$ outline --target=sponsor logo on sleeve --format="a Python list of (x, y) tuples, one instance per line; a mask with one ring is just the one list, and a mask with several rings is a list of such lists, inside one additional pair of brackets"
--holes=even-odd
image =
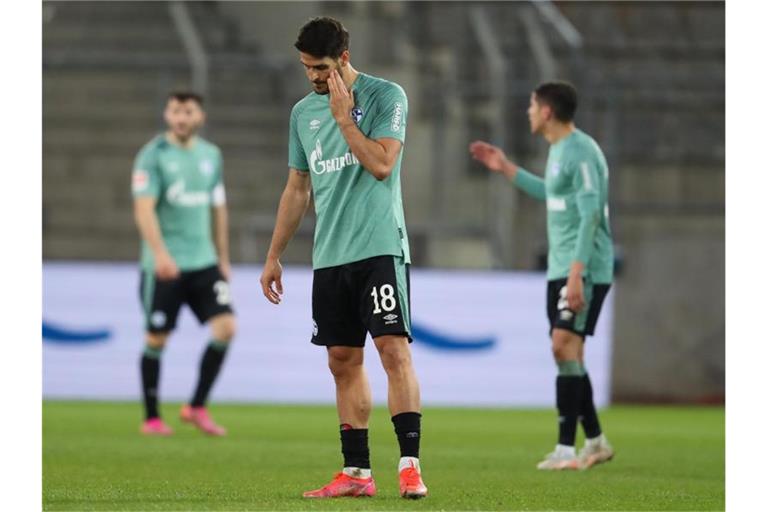
[(391, 121), (391, 131), (395, 132), (399, 132), (401, 128), (402, 124), (403, 110), (403, 104), (397, 101), (394, 105), (392, 118)]
[(147, 189), (149, 184), (149, 177), (147, 171), (139, 169), (134, 170), (132, 177), (132, 190), (135, 192), (141, 192)]
[(221, 206), (226, 204), (226, 193), (223, 184), (219, 183), (214, 188), (211, 195), (211, 201), (214, 206)]
[(320, 120), (316, 119), (314, 119), (310, 121), (309, 125), (309, 129), (311, 130), (315, 130), (319, 129), (321, 123)]

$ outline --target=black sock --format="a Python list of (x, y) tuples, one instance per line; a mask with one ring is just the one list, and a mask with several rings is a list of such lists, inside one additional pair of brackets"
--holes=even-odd
[(347, 424), (340, 425), (340, 433), (344, 463), (344, 467), (354, 467), (364, 469), (370, 469), (370, 459), (368, 441), (368, 429), (355, 429)]
[(141, 358), (140, 365), (145, 413), (145, 418), (148, 419), (159, 417), (158, 406), (158, 388), (160, 369), (160, 357), (163, 349), (155, 349), (147, 346), (144, 351)]
[(593, 400), (593, 392), (591, 382), (586, 372), (583, 377), (583, 392), (581, 412), (581, 423), (587, 438), (592, 439), (600, 436), (602, 432)]
[(556, 380), (557, 400), (557, 405), (559, 416), (559, 436), (558, 445), (574, 446), (579, 413), (581, 408), (583, 385), (583, 377), (580, 375), (576, 376), (568, 375), (559, 375)]
[(406, 412), (395, 415), (391, 418), (393, 423), (400, 447), (401, 457), (419, 457), (421, 422), (421, 414), (417, 412)]
[(208, 345), (201, 359), (198, 383), (193, 398), (189, 404), (194, 407), (204, 407), (213, 384), (219, 372), (228, 347), (228, 343), (213, 340)]

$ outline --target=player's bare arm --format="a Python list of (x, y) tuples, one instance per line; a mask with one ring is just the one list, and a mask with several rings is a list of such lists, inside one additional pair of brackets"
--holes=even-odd
[(380, 181), (389, 177), (400, 153), (402, 146), (400, 141), (390, 138), (384, 138), (373, 140), (366, 137), (359, 129), (349, 114), (355, 105), (353, 93), (347, 89), (341, 77), (336, 70), (332, 70), (328, 79), (328, 84), (330, 97), (329, 102), (332, 113), (351, 151), (367, 171)]
[(155, 261), (155, 270), (159, 279), (173, 279), (179, 276), (179, 270), (175, 262), (168, 251), (163, 240), (157, 217), (155, 210), (156, 199), (153, 197), (139, 197), (134, 200), (134, 218), (142, 238), (146, 241), (153, 253)]
[(480, 162), (493, 172), (499, 173), (505, 176), (515, 184), (515, 186), (533, 198), (542, 201), (546, 199), (546, 190), (544, 180), (540, 177), (526, 171), (513, 162), (509, 160), (503, 150), (498, 147), (483, 141), (474, 141), (469, 145), (469, 149), (474, 159)]
[(498, 147), (483, 141), (474, 141), (469, 146), (469, 150), (473, 158), (480, 162), (493, 172), (501, 173), (510, 179), (514, 179), (518, 170), (518, 166), (509, 160), (503, 150)]
[(295, 233), (308, 207), (310, 198), (311, 184), (309, 173), (290, 168), (286, 186), (280, 200), (275, 227), (260, 282), (265, 297), (274, 304), (280, 304), (283, 289), (281, 280), (282, 274), (282, 267), (279, 260), (288, 243)]
[(566, 285), (567, 289), (567, 293), (566, 297), (569, 308), (578, 313), (585, 307), (585, 300), (582, 277), (583, 275), (585, 264), (579, 261), (574, 261), (571, 265)]
[(228, 213), (226, 204), (213, 206), (214, 228), (214, 241), (219, 261), (219, 268), (224, 278), (229, 282), (231, 274), (231, 269), (229, 249), (228, 222)]

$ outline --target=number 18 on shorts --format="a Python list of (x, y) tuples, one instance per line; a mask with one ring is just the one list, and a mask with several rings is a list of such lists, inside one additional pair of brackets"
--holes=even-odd
[(367, 332), (374, 338), (383, 335), (405, 335), (410, 339), (410, 290), (408, 266), (401, 257), (386, 255), (338, 266), (314, 270), (312, 299), (313, 325), (312, 343), (324, 346), (346, 346), (363, 347)]

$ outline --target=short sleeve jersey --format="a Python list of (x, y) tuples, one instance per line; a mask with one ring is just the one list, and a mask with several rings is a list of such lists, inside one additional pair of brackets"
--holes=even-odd
[[(389, 178), (379, 181), (364, 169), (349, 147), (330, 111), (329, 96), (312, 92), (294, 106), (290, 119), (289, 148), (289, 167), (310, 173), (317, 220), (314, 237), (313, 265), (315, 269), (337, 266), (381, 255), (401, 256), (410, 264), (409, 247), (401, 194), (401, 175), (402, 148)], [(404, 143), (408, 108), (405, 92), (398, 84), (365, 74), (360, 72), (352, 87), (356, 105), (351, 114), (362, 133), (370, 139), (392, 138)]]
[[(184, 148), (168, 141), (164, 135), (158, 135), (140, 150), (135, 160), (132, 179), (133, 197), (150, 196), (156, 198), (156, 212), (165, 245), (181, 271), (197, 270), (216, 264), (218, 260), (212, 237), (211, 206), (225, 203), (222, 173), (222, 153), (216, 145), (197, 137), (189, 148)], [(141, 265), (144, 270), (154, 270), (154, 257), (147, 243), (142, 240)]]
[(576, 260), (577, 244), (580, 222), (579, 201), (589, 201), (592, 205), (596, 201), (599, 208), (593, 247), (583, 275), (596, 283), (610, 283), (613, 278), (613, 264), (614, 260), (612, 236), (609, 224), (608, 191), (608, 166), (603, 153), (593, 138), (578, 129), (550, 147), (545, 176), (547, 211), (548, 251), (548, 279), (567, 278), (572, 261)]

